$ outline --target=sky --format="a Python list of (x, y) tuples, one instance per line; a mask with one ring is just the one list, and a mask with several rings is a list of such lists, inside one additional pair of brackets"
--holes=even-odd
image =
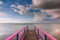
[[(54, 8), (56, 9), (50, 9), (46, 10), (45, 8), (45, 10), (40, 8), (41, 7), (37, 5), (42, 5), (41, 1), (42, 2), (41, 0), (36, 1), (38, 0), (0, 0), (0, 23), (36, 23), (34, 22), (38, 23), (39, 21), (39, 23), (44, 22), (52, 22), (52, 21), (55, 22), (59, 22), (60, 18), (60, 12), (58, 11), (59, 9)], [(53, 20), (54, 20), (55, 21), (53, 21)]]

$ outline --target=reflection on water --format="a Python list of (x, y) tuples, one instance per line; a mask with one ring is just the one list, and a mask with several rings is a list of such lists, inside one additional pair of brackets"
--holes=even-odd
[(43, 24), (39, 23), (41, 24), (0, 24), (0, 40), (4, 40), (4, 39), (18, 30), (22, 27), (28, 25), (29, 27), (29, 29), (33, 29), (34, 27), (34, 25), (36, 25), (40, 27), (41, 28), (42, 28), (49, 33), (55, 37), (59, 40), (60, 38), (60, 33), (59, 35), (60, 31), (60, 24)]

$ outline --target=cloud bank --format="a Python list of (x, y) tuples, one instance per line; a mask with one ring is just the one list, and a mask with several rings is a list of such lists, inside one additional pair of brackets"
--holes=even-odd
[[(34, 21), (44, 20), (42, 19), (47, 18), (45, 17), (47, 16), (42, 13), (34, 11), (33, 12), (27, 11), (31, 9), (36, 10), (40, 10), (38, 9), (37, 9), (29, 7), (25, 7), (21, 5), (16, 6), (14, 5), (9, 6), (16, 12), (22, 15), (34, 15)], [(16, 10), (16, 8), (17, 8), (17, 9)], [(18, 11), (18, 9), (19, 9), (19, 10)]]
[(16, 12), (22, 15), (26, 14), (27, 15), (31, 13), (26, 10), (29, 10), (29, 8), (22, 5), (16, 5), (18, 6), (13, 5), (9, 6)]
[(51, 15), (52, 17), (50, 18), (60, 18), (60, 9), (53, 9), (49, 10), (46, 10), (47, 14)]
[[(29, 7), (25, 7), (21, 5), (17, 5), (17, 6), (13, 5), (10, 6), (16, 12), (22, 15), (25, 15), (26, 14), (26, 15), (29, 14), (30, 15), (33, 14), (34, 15), (34, 21), (38, 21), (38, 22), (41, 21), (42, 22), (42, 21), (45, 21), (45, 22), (51, 19), (51, 20), (54, 20), (55, 19), (56, 22), (56, 19), (59, 19), (60, 20), (60, 11), (59, 11), (60, 10), (60, 0), (32, 0), (33, 1), (33, 4), (30, 5)], [(27, 10), (30, 10), (30, 9), (39, 9), (42, 10), (39, 14), (38, 12), (33, 12), (33, 13), (29, 12)], [(48, 16), (50, 16), (49, 18)], [(47, 16), (47, 15), (49, 15)], [(42, 9), (43, 9), (43, 10)]]
[[(32, 8), (42, 9), (45, 10), (45, 11), (47, 14), (46, 15), (43, 14), (46, 18), (44, 18), (44, 17), (42, 18), (41, 14), (40, 16), (36, 16), (36, 18), (35, 18), (36, 20), (38, 19), (38, 20), (43, 19), (43, 20), (40, 20), (43, 21), (44, 19), (45, 21), (49, 19), (50, 20), (51, 19), (52, 20), (52, 19), (55, 19), (56, 22), (56, 19), (60, 19), (60, 11), (59, 11), (60, 10), (60, 0), (33, 0), (33, 3), (32, 6), (31, 6)], [(50, 15), (50, 18), (48, 18), (48, 16), (47, 15)], [(47, 19), (45, 20), (45, 19)], [(39, 14), (38, 14), (39, 15)], [(47, 17), (46, 16), (47, 16)]]
[(60, 0), (33, 0), (33, 6), (39, 8), (45, 9), (49, 9), (60, 8)]

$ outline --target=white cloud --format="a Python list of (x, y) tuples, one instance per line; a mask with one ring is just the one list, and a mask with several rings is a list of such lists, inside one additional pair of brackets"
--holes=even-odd
[(26, 8), (25, 7), (21, 5), (18, 5), (17, 8), (22, 10)]
[(59, 18), (60, 16), (60, 8), (58, 9), (56, 9), (46, 10), (47, 14), (51, 15), (52, 17), (50, 18)]
[(12, 23), (16, 22), (16, 21), (10, 18), (0, 18), (0, 23)]
[[(44, 19), (45, 17), (46, 19), (46, 15), (45, 15), (42, 13), (32, 12), (34, 13), (27, 12), (27, 9), (28, 11), (30, 7), (25, 8), (24, 6), (20, 5), (16, 6), (12, 5), (13, 6), (10, 6), (15, 8), (11, 8), (16, 12), (17, 12), (22, 15), (28, 15), (29, 13), (29, 15), (33, 14), (34, 16), (34, 21), (40, 21)], [(13, 9), (16, 8), (18, 9)], [(19, 9), (21, 10), (16, 10)]]
[(11, 5), (10, 7), (15, 7), (15, 5)]
[[(18, 5), (19, 6), (11, 5), (11, 7), (14, 7), (14, 8), (12, 8), (15, 12), (18, 12), (18, 13), (23, 15), (25, 14), (27, 15), (27, 14), (31, 14), (31, 13), (27, 12), (27, 10), (29, 10), (30, 7), (25, 8), (24, 6), (21, 5)], [(34, 13), (34, 21), (42, 21), (42, 20), (47, 19), (46, 15), (44, 13)], [(50, 10), (48, 10), (47, 12), (51, 12), (51, 13), (48, 13), (49, 15), (52, 15), (52, 17), (51, 17), (53, 19), (53, 18), (59, 17), (58, 13), (56, 13)], [(14, 9), (14, 8), (17, 8), (17, 9)], [(17, 10), (17, 9), (20, 9), (20, 10)], [(44, 11), (45, 12), (44, 10), (42, 12)], [(32, 14), (33, 14), (33, 13)], [(54, 14), (55, 13), (55, 14)]]
[[(57, 22), (58, 23), (60, 19), (59, 20), (60, 16), (60, 9), (53, 9), (49, 10), (43, 10), (42, 9), (42, 13), (38, 13), (34, 15), (34, 21), (38, 23), (41, 23), (39, 22), (44, 23), (44, 22), (47, 23), (51, 23), (49, 22), (54, 23), (55, 22), (56, 23)], [(51, 15), (51, 17), (49, 19), (47, 15)], [(43, 13), (43, 12), (47, 12), (47, 14)]]
[[(23, 15), (24, 14), (28, 14), (27, 10), (29, 9), (27, 8), (25, 8), (25, 7), (21, 5), (16, 6), (14, 5), (9, 6), (16, 12), (18, 12), (18, 13)], [(16, 10), (19, 9), (21, 10)], [(15, 8), (17, 9), (14, 9)]]
[(0, 5), (4, 4), (3, 3), (3, 1), (0, 1)]
[(36, 13), (34, 16), (34, 21), (41, 21), (46, 18), (46, 17), (47, 16), (42, 13)]
[(0, 23), (32, 23), (34, 21), (28, 20), (18, 19), (8, 18), (0, 18)]
[(1, 6), (3, 5), (3, 1), (0, 1), (0, 10), (3, 8)]
[(3, 12), (0, 12), (0, 16), (9, 16)]
[(37, 8), (46, 9), (51, 9), (56, 8), (60, 8), (60, 0), (33, 0), (33, 7)]
[(36, 6), (40, 5), (42, 1), (43, 0), (31, 0), (33, 1), (33, 5)]

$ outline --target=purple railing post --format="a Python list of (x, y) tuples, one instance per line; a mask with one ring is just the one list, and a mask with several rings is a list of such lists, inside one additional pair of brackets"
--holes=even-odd
[(25, 27), (24, 29), (24, 36), (25, 34)]
[(37, 29), (38, 34), (39, 36), (39, 29)]
[(16, 39), (17, 40), (19, 40), (19, 34), (17, 34)]
[(39, 40), (39, 29), (37, 29), (37, 36)]
[(44, 36), (44, 40), (47, 40), (47, 37), (45, 33)]
[(23, 40), (24, 40), (25, 36), (26, 33), (25, 32), (26, 32), (25, 29), (24, 27), (24, 34), (23, 33), (24, 37)]

